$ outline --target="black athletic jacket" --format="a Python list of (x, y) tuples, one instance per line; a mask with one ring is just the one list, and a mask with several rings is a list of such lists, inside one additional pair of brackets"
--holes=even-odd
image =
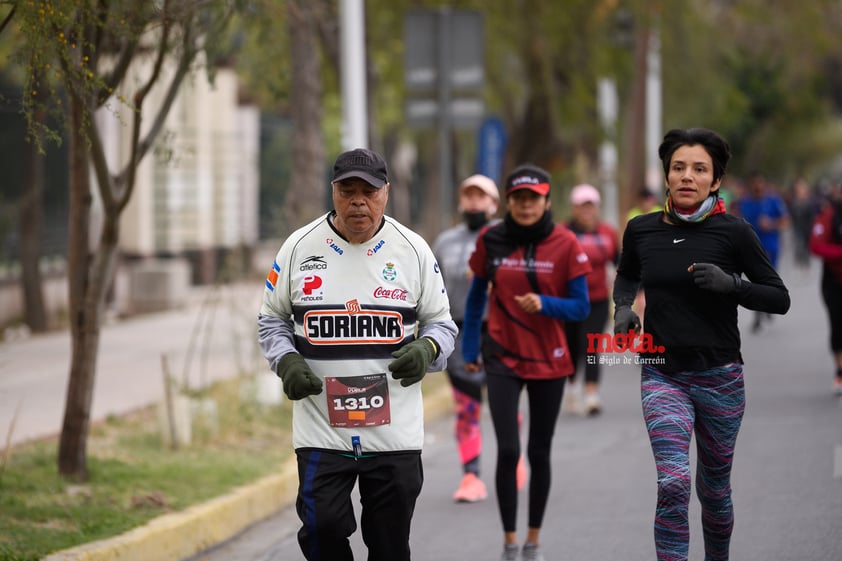
[[(645, 291), (644, 333), (652, 334), (655, 348), (662, 346), (664, 352), (640, 353), (647, 358), (663, 357), (666, 361), (651, 361), (656, 368), (665, 372), (707, 369), (741, 361), (737, 306), (741, 305), (748, 309), (780, 314), (786, 313), (790, 305), (788, 290), (770, 262), (756, 234), (744, 219), (725, 213), (712, 215), (700, 223), (669, 224), (663, 221), (663, 212), (638, 216), (629, 222), (623, 235), (623, 248), (617, 272), (618, 280), (639, 283)], [(735, 293), (725, 295), (697, 288), (688, 269), (693, 263), (713, 263), (727, 273), (737, 273), (747, 278)], [(618, 300), (618, 286), (615, 285), (614, 300)]]

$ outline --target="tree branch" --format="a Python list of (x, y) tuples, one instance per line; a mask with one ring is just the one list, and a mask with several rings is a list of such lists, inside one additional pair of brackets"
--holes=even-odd
[(15, 2), (12, 7), (10, 11), (4, 19), (0, 25), (0, 35), (4, 30), (12, 19), (16, 11), (17, 5)]
[(95, 115), (91, 114), (89, 119), (86, 124), (86, 134), (91, 144), (89, 152), (95, 173), (98, 187), (102, 200), (106, 215), (112, 215), (115, 211), (122, 210), (116, 206), (115, 195), (116, 195), (113, 183), (113, 179), (109, 171), (105, 155), (99, 130), (94, 121)]
[(131, 63), (134, 58), (137, 47), (139, 43), (139, 37), (135, 37), (134, 39), (125, 44), (121, 50), (117, 63), (108, 75), (103, 78), (104, 85), (97, 94), (97, 103), (101, 106), (109, 98), (111, 94), (123, 80)]
[[(180, 19), (182, 28), (181, 52), (176, 69), (163, 100), (145, 137), (140, 141), (140, 126), (142, 118), (142, 106), (144, 99), (160, 76), (160, 72), (166, 50), (165, 45), (159, 50), (159, 56), (152, 74), (146, 84), (135, 96), (135, 113), (130, 162), (115, 178), (115, 183), (119, 188), (117, 204), (120, 211), (128, 202), (134, 189), (136, 171), (139, 163), (152, 147), (164, 125), (165, 121), (185, 79), (198, 53), (202, 48), (199, 32), (204, 38), (218, 34), (231, 18), (234, 12), (233, 4), (219, 20), (219, 29), (201, 28), (192, 17), (201, 18), (201, 14), (194, 12)], [(165, 27), (172, 27), (168, 20), (164, 17)], [(165, 38), (170, 33), (165, 30)]]
[(159, 78), (161, 70), (166, 59), (169, 46), (169, 36), (171, 27), (170, 20), (168, 16), (169, 1), (165, 0), (162, 11), (162, 17), (163, 23), (161, 40), (160, 38), (157, 57), (151, 74), (146, 82), (138, 91), (134, 97), (135, 106), (139, 108), (150, 91)]
[(143, 100), (141, 97), (136, 108), (130, 161), (116, 178), (117, 184), (123, 188), (118, 205), (121, 210), (128, 203), (134, 186), (137, 165), (151, 148), (162, 128), (174, 101), (196, 55), (197, 50), (193, 44), (192, 23), (188, 21), (185, 25), (181, 56), (177, 67), (164, 99), (159, 108), (151, 127), (142, 141), (138, 141), (140, 134), (140, 124), (142, 115), (141, 106)]
[(105, 0), (99, 0), (96, 10), (94, 11), (93, 36), (92, 42), (93, 50), (90, 63), (93, 68), (97, 67), (103, 41), (104, 35), (107, 29), (106, 23), (108, 7)]

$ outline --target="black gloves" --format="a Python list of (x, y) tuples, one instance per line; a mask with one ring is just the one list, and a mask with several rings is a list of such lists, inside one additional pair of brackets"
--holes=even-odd
[(426, 373), (427, 369), (439, 352), (436, 344), (430, 337), (423, 337), (409, 343), (391, 354), (395, 359), (388, 366), (394, 379), (400, 379), (403, 387), (409, 386), (422, 380)]
[(315, 375), (307, 364), (304, 358), (299, 353), (291, 352), (282, 356), (277, 365), (277, 375), (282, 379), (284, 392), (290, 400), (299, 400), (307, 396), (321, 394), (323, 385), (322, 380)]
[[(395, 359), (389, 365), (393, 378), (401, 380), (401, 385), (405, 387), (421, 381), (425, 375), (427, 369), (438, 353), (438, 348), (431, 338), (425, 337), (414, 341), (404, 346), (391, 354)], [(277, 365), (277, 373), (283, 383), (284, 392), (290, 400), (298, 400), (311, 395), (317, 395), (321, 393), (323, 388), (323, 381), (314, 374), (304, 359), (300, 354), (292, 352), (282, 356)]]
[(615, 309), (614, 318), (614, 334), (627, 334), (630, 330), (636, 333), (640, 333), (641, 325), (640, 320), (637, 314), (632, 310), (630, 306), (620, 306)]
[(735, 292), (740, 282), (738, 274), (728, 274), (716, 265), (709, 263), (693, 263), (688, 270), (692, 273), (694, 282), (699, 288), (723, 294), (727, 294)]

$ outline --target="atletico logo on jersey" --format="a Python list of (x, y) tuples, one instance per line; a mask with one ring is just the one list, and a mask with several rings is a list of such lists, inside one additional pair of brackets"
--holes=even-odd
[(274, 292), (275, 287), (279, 277), (280, 272), (280, 268), (276, 261), (273, 261), (272, 269), (270, 270), (265, 283), (266, 287), (270, 292)]

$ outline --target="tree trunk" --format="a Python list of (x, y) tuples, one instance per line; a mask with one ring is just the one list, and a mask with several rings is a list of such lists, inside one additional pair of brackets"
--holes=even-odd
[[(555, 103), (557, 95), (551, 74), (551, 51), (545, 38), (537, 33), (525, 33), (522, 58), (523, 58), (528, 86), (528, 97), (525, 110), (519, 123), (515, 125), (511, 144), (509, 165), (515, 166), (528, 161), (551, 170), (557, 166), (561, 151), (561, 145)], [(539, 29), (545, 8), (543, 0), (528, 0), (525, 9), (527, 28)]]
[(619, 190), (618, 202), (621, 225), (625, 225), (627, 215), (632, 205), (635, 196), (645, 184), (645, 144), (647, 57), (649, 46), (649, 37), (650, 33), (647, 25), (639, 18), (635, 28), (634, 61), (634, 75), (632, 87), (632, 93), (627, 111), (629, 122), (624, 139), (625, 171), (618, 182)]
[(84, 133), (84, 118), (90, 118), (82, 102), (72, 95), (69, 100), (70, 106), (69, 137), (69, 180), (70, 184), (68, 254), (69, 308), (72, 352), (64, 415), (59, 447), (58, 468), (60, 474), (72, 480), (87, 481), (87, 455), (86, 450), (94, 381), (96, 352), (99, 336), (98, 321), (87, 305), (89, 291), (90, 233), (90, 218), (92, 201), (89, 169), (88, 142)]
[(44, 167), (44, 156), (39, 150), (43, 143), (43, 132), (40, 127), (46, 122), (46, 113), (40, 98), (33, 112), (33, 119), (35, 126), (33, 132), (41, 141), (30, 139), (25, 149), (24, 164), (24, 189), (20, 207), (19, 233), (20, 237), (20, 258), (22, 275), (21, 280), (24, 304), (24, 321), (31, 331), (36, 333), (46, 331), (48, 326), (47, 313), (43, 295), (43, 281), (39, 264), (41, 255), (41, 238), (43, 230), (43, 198), (45, 174)]
[(293, 126), (293, 151), (291, 176), (285, 202), (286, 231), (289, 232), (313, 219), (324, 210), (327, 197), (325, 151), (322, 130), (322, 86), (320, 76), (318, 32), (313, 4), (308, 0), (288, 0), (288, 26), (290, 45), (291, 75), (290, 109)]

